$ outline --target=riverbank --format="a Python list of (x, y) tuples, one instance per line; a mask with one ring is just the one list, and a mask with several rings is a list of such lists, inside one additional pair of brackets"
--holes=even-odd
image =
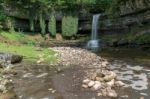
[[(19, 99), (22, 99), (30, 96), (22, 96), (21, 94), (23, 94), (25, 90), (22, 90), (22, 93), (20, 94), (21, 89), (24, 85), (23, 85), (16, 79), (20, 79), (24, 80), (24, 78), (29, 78), (28, 81), (24, 81), (24, 84), (28, 82), (34, 82), (38, 80), (48, 80), (48, 79), (43, 79), (48, 75), (56, 75), (62, 72), (66, 69), (76, 68), (80, 71), (81, 69), (81, 71), (84, 76), (79, 79), (82, 79), (80, 87), (81, 88), (83, 87), (82, 83), (85, 79), (89, 79), (91, 82), (88, 83), (95, 82), (99, 82), (100, 85), (98, 85), (99, 87), (95, 89), (94, 89), (96, 94), (99, 89), (99, 94), (102, 94), (102, 96), (118, 97), (117, 96), (117, 92), (116, 94), (115, 89), (110, 89), (114, 87), (111, 86), (115, 86), (115, 82), (117, 82), (115, 72), (112, 76), (112, 71), (107, 69), (107, 64), (108, 64), (107, 60), (102, 58), (91, 52), (86, 50), (86, 49), (75, 48), (67, 47), (53, 47), (55, 48), (51, 48), (48, 50), (53, 50), (57, 52), (58, 62), (57, 61), (56, 65), (52, 64), (51, 65), (33, 64), (20, 64), (13, 67), (15, 68), (13, 68), (16, 73), (16, 75), (13, 75), (11, 78), (16, 89), (14, 89), (18, 97), (18, 93), (19, 95)], [(99, 77), (98, 74), (100, 74), (104, 75), (104, 78), (101, 79), (108, 79), (105, 81), (100, 81), (97, 79), (96, 81), (96, 76), (97, 78)], [(38, 73), (34, 73), (35, 69), (40, 69), (39, 74)], [(95, 88), (93, 83), (93, 85), (89, 86), (89, 91), (91, 90), (90, 88)], [(104, 90), (109, 92), (107, 93), (109, 94), (103, 94), (103, 92)], [(107, 83), (111, 83), (113, 80), (113, 84), (109, 85), (107, 85)], [(45, 68), (50, 68), (47, 70), (42, 70)], [(49, 82), (50, 84), (51, 80), (51, 79), (49, 79)], [(19, 88), (16, 86), (20, 85)], [(32, 87), (35, 88), (33, 87), (37, 87), (37, 85)], [(42, 86), (44, 86), (42, 83), (41, 88)], [(58, 83), (54, 83), (52, 84), (56, 84)], [(40, 89), (36, 89), (34, 90), (38, 90)], [(83, 90), (85, 88), (84, 86)], [(45, 89), (46, 88), (42, 89), (45, 90)], [(100, 71), (102, 70), (103, 72)], [(28, 90), (30, 89), (25, 89)], [(53, 91), (55, 90), (54, 88)], [(32, 89), (31, 92), (33, 91)], [(19, 68), (19, 72), (18, 70)], [(95, 73), (96, 71), (96, 75)], [(31, 79), (32, 77), (32, 81)], [(76, 78), (75, 80), (77, 80)], [(29, 88), (28, 86), (27, 88)], [(41, 92), (40, 90), (39, 92)], [(29, 95), (28, 93), (27, 95)], [(32, 97), (34, 97), (33, 95)], [(36, 66), (38, 67), (35, 67)], [(28, 70), (25, 70), (26, 69)], [(23, 72), (20, 72), (21, 71)], [(72, 76), (71, 77), (72, 79)], [(106, 86), (108, 87), (105, 87)]]
[[(23, 61), (22, 63), (14, 65), (13, 69), (12, 69), (15, 75), (11, 76), (11, 79), (13, 83), (15, 94), (15, 99), (24, 99), (33, 98), (40, 99), (44, 98), (51, 99), (90, 99), (94, 97), (95, 99), (99, 99), (100, 97), (103, 99), (111, 99), (108, 97), (102, 97), (113, 91), (113, 95), (114, 93), (114, 89), (119, 99), (125, 99), (122, 97), (127, 97), (127, 99), (131, 99), (136, 96), (138, 99), (140, 96), (145, 97), (149, 97), (142, 94), (146, 94), (149, 95), (147, 92), (143, 91), (138, 91), (138, 93), (136, 93), (137, 89), (141, 89), (137, 86), (142, 86), (143, 90), (149, 90), (149, 86), (147, 86), (148, 81), (149, 77), (149, 73), (148, 68), (150, 67), (145, 67), (140, 64), (133, 61), (128, 62), (125, 60), (123, 58), (125, 54), (122, 54), (122, 58), (113, 57), (118, 55), (117, 54), (117, 53), (113, 56), (113, 52), (107, 52), (103, 53), (99, 52), (96, 54), (85, 49), (80, 48), (64, 47), (50, 47), (49, 50), (54, 50), (57, 52), (58, 62), (57, 64), (47, 64), (47, 65), (43, 63), (38, 64), (34, 62), (27, 62)], [(100, 69), (104, 70), (102, 71), (112, 72), (112, 71), (117, 74), (117, 80), (121, 80), (127, 84), (129, 86), (123, 87), (112, 87), (112, 89), (107, 89), (102, 91), (102, 94), (100, 90), (98, 91), (94, 91), (90, 87), (86, 88), (83, 82), (84, 81), (88, 79), (94, 81), (95, 77), (98, 78), (95, 74)], [(137, 75), (138, 78), (139, 76), (139, 82), (141, 78), (140, 78), (143, 73), (146, 73), (147, 77), (145, 76), (144, 80), (145, 82), (141, 84), (143, 85), (137, 85), (136, 87), (137, 81), (133, 79), (127, 79), (129, 75), (134, 78), (133, 75)], [(131, 93), (130, 89), (134, 93), (133, 95), (129, 94)], [(121, 70), (117, 69), (121, 66)], [(8, 72), (6, 72), (10, 75), (12, 73)], [(142, 69), (141, 73), (138, 71)], [(124, 75), (125, 71), (127, 75)], [(133, 72), (128, 72), (128, 71), (132, 71)], [(132, 89), (132, 87), (134, 88), (136, 89)], [(106, 87), (105, 85), (104, 90)], [(106, 58), (101, 58), (104, 57)], [(126, 56), (125, 59), (127, 58)], [(144, 88), (146, 87), (147, 89)], [(144, 98), (147, 99), (149, 98)]]

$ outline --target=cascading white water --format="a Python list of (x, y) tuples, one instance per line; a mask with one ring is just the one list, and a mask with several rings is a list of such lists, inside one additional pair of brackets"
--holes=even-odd
[(98, 21), (100, 17), (101, 14), (96, 14), (94, 15), (93, 16), (92, 27), (91, 40), (88, 42), (87, 47), (90, 48), (95, 48), (99, 47), (99, 43), (97, 42), (99, 42), (97, 38), (98, 25)]
[(98, 25), (98, 21), (100, 16), (100, 14), (97, 14), (93, 16), (92, 27), (92, 33), (91, 38), (92, 40), (96, 40), (97, 38)]

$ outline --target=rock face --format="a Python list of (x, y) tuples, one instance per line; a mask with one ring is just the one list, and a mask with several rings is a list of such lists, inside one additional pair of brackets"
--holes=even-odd
[(8, 62), (14, 64), (12, 63), (17, 63), (22, 61), (23, 57), (23, 56), (13, 54), (9, 53), (0, 52), (0, 61), (3, 61)]
[(120, 7), (119, 7), (121, 15), (132, 14), (130, 13), (135, 13), (142, 10), (148, 10), (150, 6), (150, 1), (148, 0), (125, 0), (127, 1), (122, 1), (122, 4), (120, 4)]

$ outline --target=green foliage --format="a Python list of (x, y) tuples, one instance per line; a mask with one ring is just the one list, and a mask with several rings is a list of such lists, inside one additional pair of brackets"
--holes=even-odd
[(150, 43), (150, 33), (145, 33), (141, 35), (135, 37), (135, 41), (139, 42), (140, 43)]
[(78, 18), (74, 16), (64, 16), (62, 20), (62, 34), (64, 37), (68, 37), (75, 36), (78, 31)]
[(19, 9), (20, 10), (25, 11), (27, 13), (31, 13), (35, 16), (37, 16), (41, 10), (42, 11), (45, 12), (45, 13), (53, 11), (62, 11), (66, 13), (67, 12), (75, 13), (79, 13), (83, 11), (83, 10), (90, 11), (97, 10), (97, 12), (101, 12), (104, 11), (109, 8), (110, 5), (112, 0), (3, 0), (4, 4), (11, 6), (13, 9), (14, 7)]
[(0, 30), (4, 29), (3, 28), (3, 27), (2, 23), (6, 21), (7, 17), (0, 9)]
[(50, 20), (49, 18), (48, 29), (49, 33), (50, 31), (51, 36), (55, 37), (56, 35), (56, 20), (54, 15), (51, 15)]
[(1, 22), (5, 21), (6, 17), (7, 17), (4, 13), (0, 11), (0, 22)]
[(1, 31), (0, 34), (0, 36), (6, 39), (6, 40), (19, 42), (23, 44), (30, 45), (34, 45), (37, 43), (33, 40), (28, 38), (24, 33), (16, 32), (9, 32)]
[(39, 18), (40, 22), (40, 26), (42, 35), (43, 37), (46, 32), (46, 25), (45, 20), (42, 15), (41, 13), (39, 17), (40, 19)]

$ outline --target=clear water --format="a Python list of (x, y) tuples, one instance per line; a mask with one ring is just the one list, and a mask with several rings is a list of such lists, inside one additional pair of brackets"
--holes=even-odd
[[(116, 98), (119, 99), (150, 99), (150, 66), (150, 55), (149, 50), (148, 50), (143, 51), (139, 49), (134, 49), (116, 48), (112, 48), (108, 50), (107, 49), (101, 50), (101, 51), (97, 53), (103, 57), (104, 57), (110, 61), (110, 63), (108, 67), (112, 70), (118, 75), (118, 79), (126, 83), (126, 86), (120, 90), (119, 90), (118, 94), (119, 93), (120, 98)], [(144, 98), (141, 98), (142, 97)]]

